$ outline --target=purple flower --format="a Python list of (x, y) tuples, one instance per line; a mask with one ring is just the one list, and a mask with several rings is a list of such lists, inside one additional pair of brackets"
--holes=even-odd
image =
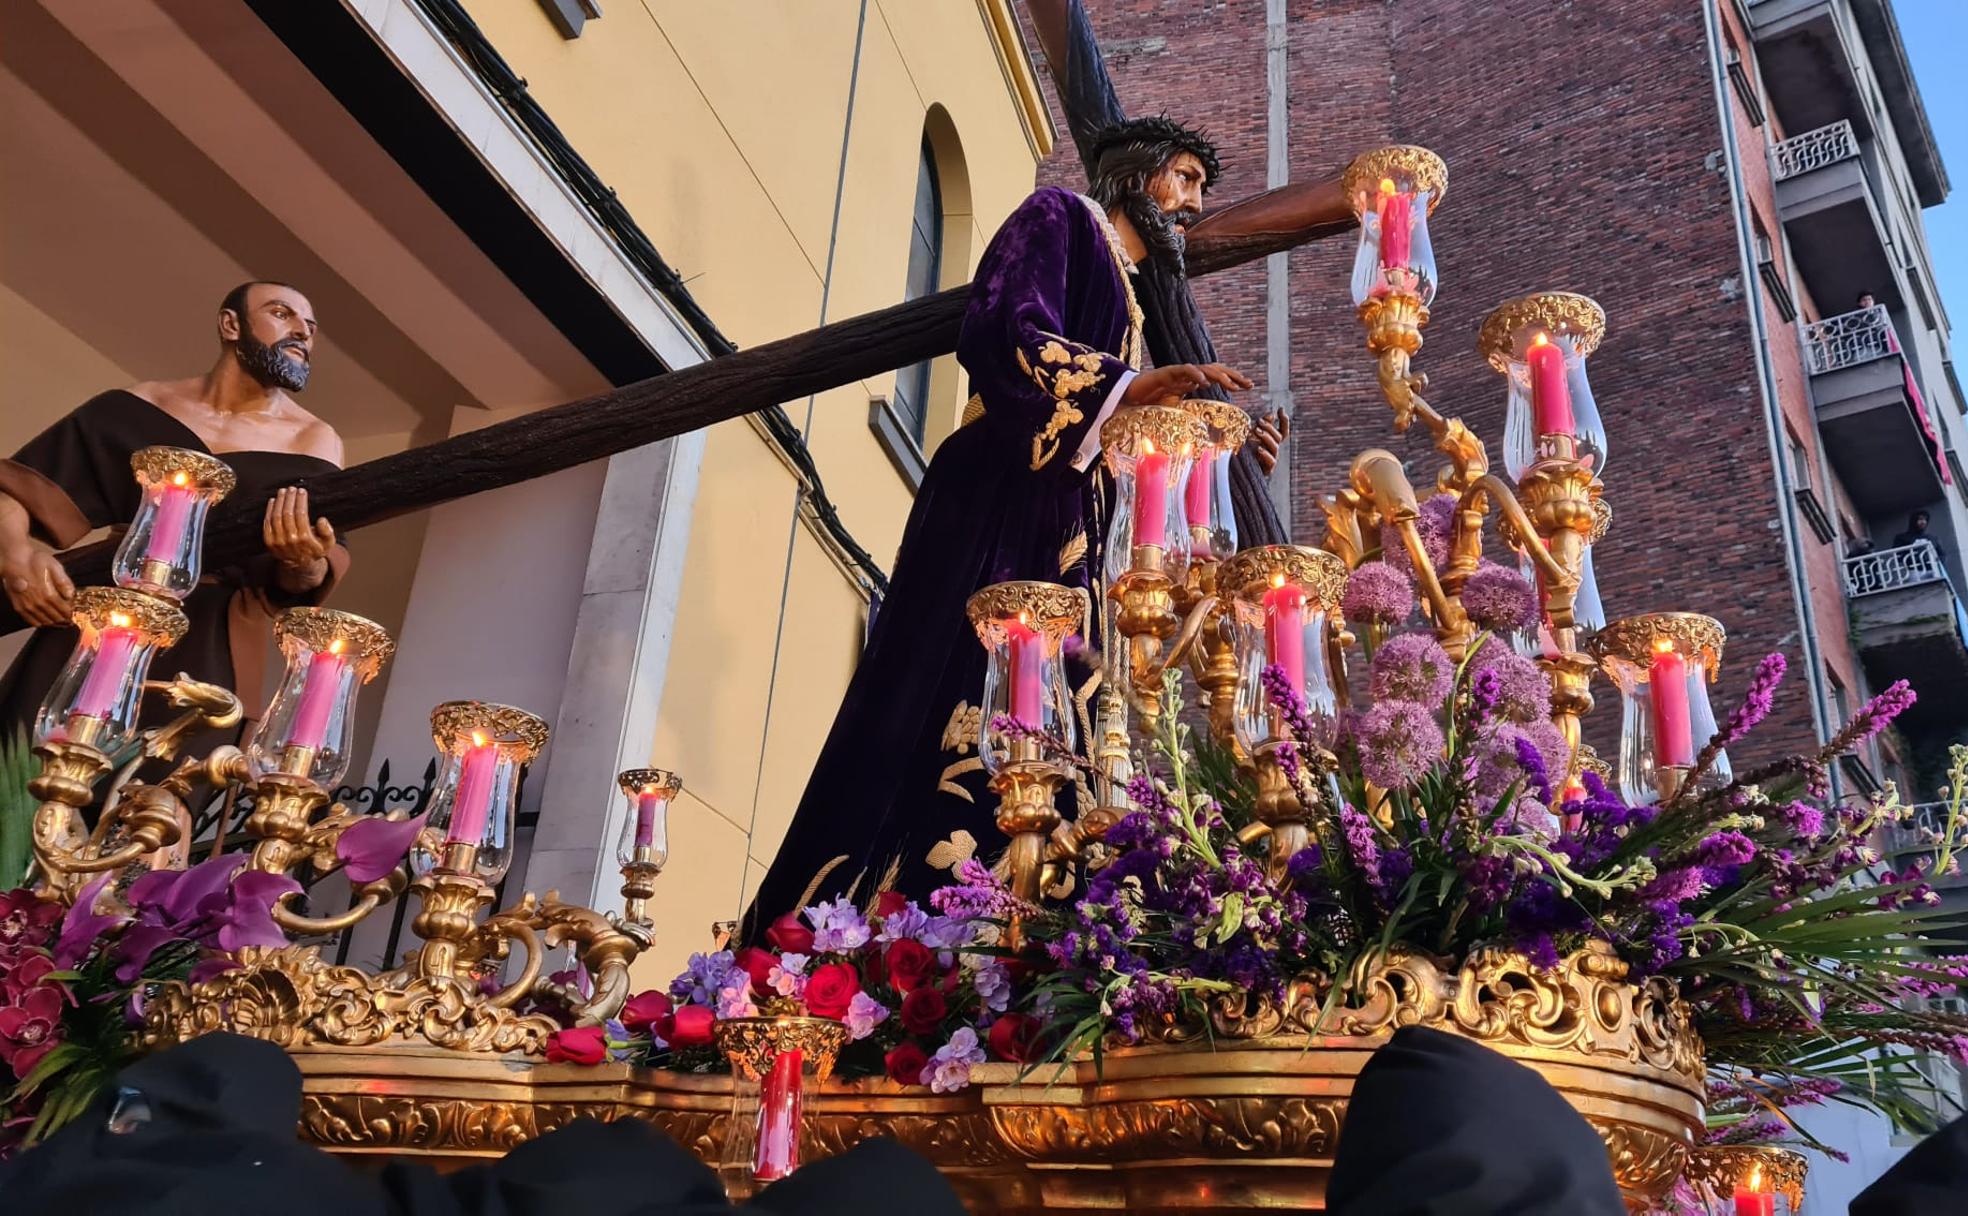
[(1761, 660), (1743, 700), (1728, 718), (1715, 740), (1716, 746), (1727, 747), (1740, 740), (1765, 719), (1772, 710), (1775, 692), (1787, 669), (1786, 659), (1779, 653), (1770, 653)]
[(1498, 856), (1482, 856), (1471, 860), (1460, 867), (1472, 909), (1480, 914), (1500, 905), (1509, 895), (1514, 879), (1514, 870), (1509, 858)]
[(1805, 839), (1814, 839), (1822, 835), (1825, 827), (1823, 810), (1804, 801), (1791, 801), (1778, 808), (1777, 813), (1796, 835)]
[(1473, 672), (1468, 682), (1466, 717), (1469, 726), (1473, 728), (1482, 724), (1495, 709), (1501, 694), (1501, 679), (1493, 668), (1485, 667)]
[(1431, 705), (1441, 703), (1453, 685), (1456, 669), (1455, 663), (1432, 635), (1420, 631), (1393, 636), (1380, 647), (1371, 664), (1371, 693), (1377, 701), (1404, 700)]
[[(686, 971), (673, 980), (670, 986), (670, 994), (676, 1002), (704, 1005), (714, 1005), (718, 993), (731, 985), (734, 972), (744, 974), (737, 966), (733, 950), (724, 950), (711, 954), (694, 953), (689, 958)], [(744, 980), (749, 983), (748, 974)]]
[(1318, 876), (1323, 866), (1323, 853), (1319, 845), (1313, 844), (1300, 849), (1288, 859), (1286, 871), (1287, 879), (1293, 883), (1299, 883)]
[(717, 994), (715, 1006), (716, 1016), (720, 1019), (740, 1018), (757, 1016), (758, 1011), (751, 997), (751, 987), (748, 976), (741, 981), (734, 983)]
[(1544, 777), (1544, 767), (1542, 758), (1521, 727), (1509, 722), (1498, 722), (1486, 726), (1467, 741), (1465, 754), (1466, 774), (1471, 789), (1480, 799), (1493, 800), (1499, 798), (1515, 784), (1522, 789), (1532, 781), (1533, 775), (1523, 759), (1527, 751), (1537, 767), (1535, 776)]
[(427, 812), (412, 819), (394, 820), (378, 816), (367, 817), (350, 825), (336, 840), (335, 851), (350, 882), (356, 886), (382, 879), (396, 868), (422, 829), (428, 817)]
[(189, 923), (215, 910), (233, 876), (248, 860), (248, 854), (234, 853), (221, 855), (182, 871), (158, 870), (142, 875), (129, 887), (128, 900), (139, 913), (155, 912), (162, 923), (177, 925)]
[(1714, 834), (1701, 841), (1693, 853), (1694, 863), (1705, 867), (1719, 867), (1745, 864), (1755, 856), (1757, 846), (1746, 836), (1734, 830)]
[(960, 1091), (969, 1085), (971, 1066), (985, 1062), (986, 1055), (975, 1030), (970, 1027), (962, 1027), (953, 1033), (948, 1043), (934, 1053), (924, 1071), (921, 1082), (938, 1094)]
[(273, 918), (273, 908), (286, 897), (302, 894), (304, 887), (288, 875), (249, 870), (235, 877), (230, 886), (230, 898), (217, 913), (216, 943), (221, 950), (235, 952), (248, 946), (276, 947), (287, 945), (286, 935)]
[(1339, 810), (1339, 821), (1348, 852), (1355, 867), (1378, 894), (1385, 896), (1386, 892), (1380, 861), (1380, 854), (1372, 822), (1366, 815), (1348, 804), (1342, 804)]
[(1341, 602), (1342, 613), (1347, 621), (1398, 624), (1410, 616), (1416, 604), (1412, 582), (1403, 571), (1383, 562), (1364, 562), (1348, 576)]
[(1835, 742), (1842, 745), (1841, 750), (1849, 750), (1880, 732), (1918, 699), (1907, 681), (1903, 679), (1895, 682), (1860, 708), (1837, 736)]
[(1486, 670), (1494, 672), (1497, 682), (1496, 710), (1504, 717), (1522, 724), (1548, 718), (1550, 714), (1549, 680), (1531, 659), (1518, 655), (1492, 638), (1486, 640), (1477, 657), (1474, 669), (1478, 674)]
[(1311, 718), (1304, 700), (1283, 668), (1276, 664), (1266, 664), (1261, 673), (1261, 683), (1272, 705), (1278, 709), (1293, 739), (1307, 743), (1330, 743), (1330, 732), (1320, 730)]
[[(974, 858), (960, 864), (955, 874), (956, 881), (931, 893), (930, 902), (936, 911), (959, 922), (992, 918), (1006, 915), (1017, 907), (1017, 901), (1002, 881), (988, 868)], [(925, 936), (925, 945), (931, 944)]]
[[(1415, 523), (1426, 556), (1431, 566), (1439, 570), (1448, 563), (1458, 499), (1454, 494), (1439, 494), (1420, 503)], [(1412, 564), (1398, 530), (1392, 526), (1382, 526), (1382, 561), (1403, 573), (1411, 571)]]
[(1549, 805), (1555, 800), (1544, 757), (1539, 748), (1524, 731), (1518, 731), (1514, 743), (1516, 759), (1530, 788), (1544, 804)]
[(778, 961), (769, 969), (767, 980), (769, 986), (780, 996), (799, 997), (804, 993), (806, 979), (805, 970), (810, 956), (794, 953), (788, 953), (780, 956)]
[(906, 939), (918, 939), (930, 921), (929, 915), (913, 901), (909, 901), (903, 908), (886, 916), (874, 940), (880, 944)]
[(973, 982), (983, 1008), (995, 1013), (1002, 1013), (1009, 1008), (1012, 995), (1012, 984), (1008, 969), (1000, 962), (991, 960), (978, 967)]
[(805, 910), (805, 916), (814, 929), (813, 952), (817, 954), (835, 954), (848, 953), (869, 943), (873, 932), (859, 910), (848, 898), (824, 901)]
[(1398, 789), (1416, 780), (1441, 761), (1445, 743), (1441, 730), (1429, 708), (1406, 700), (1382, 700), (1360, 717), (1357, 729), (1362, 771), (1367, 779), (1383, 789)]
[(97, 914), (94, 909), (99, 897), (115, 877), (114, 873), (105, 873), (83, 888), (63, 917), (60, 934), (52, 954), (57, 968), (72, 969), (87, 956), (106, 932), (124, 923), (127, 918), (113, 914)]
[(1485, 560), (1464, 584), (1460, 599), (1466, 615), (1477, 628), (1497, 632), (1508, 632), (1530, 627), (1538, 621), (1540, 610), (1535, 593), (1529, 584), (1518, 572)]
[(856, 992), (849, 1004), (845, 1020), (851, 1042), (868, 1038), (877, 1026), (888, 1018), (891, 1011), (864, 992)]

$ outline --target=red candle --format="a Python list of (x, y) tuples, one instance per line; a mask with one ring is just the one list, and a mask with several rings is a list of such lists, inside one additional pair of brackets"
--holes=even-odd
[(1166, 547), (1166, 527), (1169, 456), (1154, 450), (1152, 443), (1144, 443), (1144, 451), (1137, 464), (1135, 472), (1135, 496), (1133, 512), (1133, 546)]
[(335, 704), (346, 663), (341, 654), (345, 644), (341, 638), (332, 639), (328, 648), (317, 652), (311, 657), (286, 746), (297, 748), (319, 749), (324, 741), (330, 715)]
[(1379, 251), (1381, 266), (1386, 269), (1405, 269), (1409, 268), (1412, 227), (1412, 194), (1397, 192), (1392, 179), (1383, 179), (1380, 184), (1380, 234)]
[(492, 794), (498, 759), (498, 748), (480, 732), (473, 731), (474, 746), (465, 754), (456, 791), (447, 838), (447, 842), (477, 845), (482, 843)]
[(1198, 456), (1189, 473), (1185, 488), (1185, 513), (1189, 527), (1208, 529), (1210, 522), (1211, 485), (1215, 461), (1213, 449), (1205, 448)]
[(661, 818), (666, 798), (660, 792), (646, 791), (637, 796), (637, 822), (634, 840), (637, 848), (646, 848), (653, 845), (657, 822)]
[(179, 564), (182, 545), (196, 491), (189, 483), (188, 474), (180, 472), (173, 476), (172, 483), (162, 488), (144, 559), (172, 565)]
[(1657, 642), (1652, 656), (1649, 679), (1655, 763), (1657, 767), (1691, 767), (1694, 759), (1688, 686), (1689, 669), (1686, 660), (1668, 642)]
[(1019, 620), (1007, 622), (1008, 668), (1007, 676), (1010, 686), (1009, 708), (1010, 716), (1022, 725), (1036, 729), (1043, 726), (1044, 671), (1044, 638), (1042, 633), (1031, 628), (1022, 615)]
[(1282, 669), (1294, 689), (1302, 693), (1305, 687), (1306, 665), (1304, 633), (1307, 598), (1303, 588), (1286, 583), (1282, 574), (1274, 575), (1272, 588), (1264, 597), (1267, 661)]
[(1755, 1166), (1746, 1182), (1735, 1190), (1734, 1200), (1736, 1216), (1775, 1216), (1775, 1193), (1761, 1189), (1761, 1168), (1760, 1163)]
[(758, 1181), (773, 1181), (787, 1176), (799, 1166), (799, 1140), (802, 1094), (801, 1087), (802, 1051), (795, 1049), (782, 1052), (777, 1055), (764, 1083), (760, 1106), (754, 1176)]
[(1576, 426), (1569, 395), (1565, 354), (1561, 347), (1551, 342), (1546, 333), (1540, 332), (1533, 338), (1526, 355), (1531, 391), (1535, 434), (1540, 436), (1553, 434), (1576, 435)]
[(138, 642), (137, 632), (129, 628), (132, 619), (124, 613), (111, 613), (110, 626), (102, 631), (95, 657), (70, 710), (69, 714), (108, 719), (125, 691), (125, 678)]

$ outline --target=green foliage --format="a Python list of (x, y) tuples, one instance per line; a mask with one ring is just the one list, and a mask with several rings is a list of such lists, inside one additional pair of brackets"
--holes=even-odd
[(9, 890), (22, 884), (26, 878), (31, 857), (32, 823), (36, 803), (28, 788), (38, 769), (25, 727), (17, 727), (12, 735), (0, 739), (0, 890)]

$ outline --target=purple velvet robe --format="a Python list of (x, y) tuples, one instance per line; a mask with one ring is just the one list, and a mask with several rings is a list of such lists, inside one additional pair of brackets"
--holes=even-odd
[(984, 411), (949, 436), (934, 454), (916, 497), (872, 633), (789, 830), (747, 916), (747, 938), (796, 904), (822, 869), (834, 863), (812, 898), (830, 898), (852, 891), (863, 901), (893, 872), (893, 888), (920, 900), (951, 876), (927, 863), (932, 848), (959, 830), (970, 833), (983, 857), (1003, 848), (980, 772), (946, 784), (945, 770), (975, 753), (977, 739), (944, 738), (958, 705), (978, 706), (983, 691), (985, 655), (964, 613), (967, 597), (987, 584), (1012, 579), (1045, 579), (1083, 586), (1099, 561), (1108, 488), (1098, 460), (1076, 469), (1075, 454), (1133, 371), (1126, 355), (1140, 347), (1129, 287), (1103, 221), (1081, 195), (1050, 187), (1034, 193), (1008, 218), (988, 246), (977, 271), (956, 354)]

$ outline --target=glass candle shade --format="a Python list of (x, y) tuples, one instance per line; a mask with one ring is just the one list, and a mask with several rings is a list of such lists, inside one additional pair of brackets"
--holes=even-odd
[(1607, 454), (1606, 431), (1587, 377), (1586, 362), (1605, 334), (1604, 311), (1590, 298), (1573, 293), (1543, 292), (1508, 301), (1488, 315), (1479, 334), (1479, 351), (1506, 380), (1507, 390), (1503, 463), (1514, 480), (1542, 459), (1576, 459), (1596, 476), (1603, 475)]
[(1429, 217), (1447, 189), (1446, 165), (1433, 153), (1419, 147), (1401, 146), (1377, 149), (1356, 159), (1343, 175), (1342, 186), (1360, 223), (1360, 240), (1351, 281), (1352, 297), (1356, 307), (1387, 297), (1416, 299), (1424, 306), (1431, 302), (1437, 287), (1437, 273), (1428, 226)]
[(980, 755), (988, 771), (995, 773), (1008, 762), (1046, 758), (1039, 735), (1070, 750), (1076, 741), (1075, 720), (1063, 657), (1064, 640), (1079, 630), (1088, 613), (1088, 600), (1081, 590), (1043, 581), (1013, 581), (990, 585), (970, 596), (966, 613), (988, 655), (980, 728)]
[[(1540, 620), (1534, 627), (1517, 631), (1512, 638), (1516, 651), (1528, 657), (1555, 657), (1561, 652), (1543, 610), (1546, 594), (1544, 574), (1525, 550), (1518, 550), (1520, 573), (1534, 589), (1540, 609)], [(1573, 621), (1581, 637), (1597, 631), (1607, 625), (1604, 606), (1597, 584), (1592, 554), (1593, 546), (1589, 544), (1582, 549), (1580, 564), (1580, 581), (1573, 598)]]
[(77, 591), (71, 618), (81, 632), (77, 645), (40, 707), (33, 732), (36, 743), (65, 742), (87, 745), (105, 753), (114, 753), (128, 743), (136, 729), (142, 688), (155, 654), (178, 643), (188, 626), (184, 614), (170, 601), (123, 588), (89, 587)]
[(141, 449), (131, 455), (131, 463), (141, 494), (137, 512), (113, 559), (112, 576), (118, 586), (181, 600), (195, 588), (200, 576), (204, 525), (208, 509), (232, 491), (237, 481), (232, 469), (213, 455), (184, 449), (158, 446)]
[(1339, 705), (1327, 642), (1348, 574), (1344, 562), (1333, 554), (1313, 548), (1277, 545), (1248, 548), (1222, 564), (1218, 572), (1218, 590), (1229, 605), (1240, 675), (1235, 703), (1234, 730), (1239, 743), (1247, 753), (1288, 737), (1284, 713), (1262, 678), (1267, 667), (1276, 666), (1303, 703), (1313, 736), (1299, 742), (1330, 749), (1337, 734)]
[(1210, 399), (1193, 399), (1180, 404), (1203, 424), (1206, 439), (1198, 448), (1184, 483), (1184, 516), (1187, 528), (1190, 562), (1219, 562), (1238, 551), (1238, 538), (1230, 485), (1231, 462), (1248, 438), (1251, 426), (1249, 414), (1232, 403)]
[(514, 707), (482, 702), (462, 701), (442, 703), (431, 712), (432, 736), (443, 760), (430, 802), (429, 832), (421, 834), (411, 853), (413, 868), (419, 876), (437, 868), (474, 874), (488, 883), (498, 883), (512, 863), (517, 796), (521, 772), (547, 744), (550, 730), (543, 719)]
[(755, 1184), (776, 1181), (795, 1171), (802, 1162), (803, 1113), (822, 1081), (828, 1077), (847, 1038), (847, 1026), (833, 1019), (793, 1015), (764, 1016), (722, 1019), (713, 1026), (715, 1044), (732, 1063), (734, 1103), (730, 1131), (724, 1147), (726, 1168), (733, 1174), (748, 1175)]
[(278, 690), (245, 748), (249, 767), (256, 780), (274, 772), (307, 778), (330, 790), (347, 774), (354, 737), (354, 713), (358, 688), (374, 679), (393, 653), (394, 643), (383, 627), (357, 615), (323, 608), (304, 607), (285, 610), (275, 619), (274, 634), (285, 661)]
[[(1595, 635), (1590, 646), (1622, 695), (1622, 721), (1618, 776), (1621, 795), (1632, 806), (1660, 801), (1663, 780), (1671, 770), (1684, 776), (1717, 730), (1707, 688), (1719, 672), (1725, 637), (1721, 624), (1710, 617), (1687, 613), (1658, 613), (1615, 621)], [(1734, 778), (1725, 752), (1719, 753), (1695, 784), (1698, 791), (1719, 788)]]
[(1189, 532), (1185, 515), (1188, 472), (1207, 435), (1203, 423), (1182, 407), (1157, 405), (1118, 411), (1101, 428), (1104, 457), (1117, 482), (1103, 574), (1110, 585), (1130, 571), (1159, 571), (1178, 584), (1185, 579), (1189, 556)]
[(631, 769), (618, 774), (618, 785), (627, 800), (627, 811), (617, 847), (617, 863), (624, 867), (634, 864), (653, 866), (659, 871), (667, 863), (667, 815), (670, 804), (682, 788), (682, 780), (675, 774), (661, 769)]

